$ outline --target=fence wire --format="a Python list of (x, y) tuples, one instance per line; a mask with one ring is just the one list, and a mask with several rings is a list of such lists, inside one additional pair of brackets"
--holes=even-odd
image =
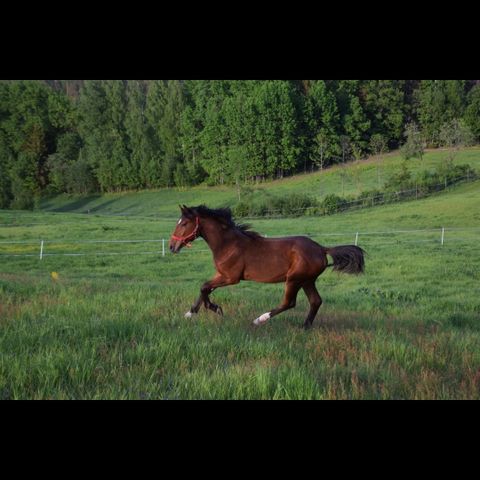
[[(112, 239), (108, 240), (88, 239), (83, 240), (65, 239), (47, 239), (0, 241), (0, 257), (38, 257), (41, 261), (44, 257), (65, 256), (72, 257), (95, 256), (122, 256), (151, 255), (166, 256), (168, 252), (168, 238), (152, 239)], [(324, 232), (298, 234), (294, 236), (306, 236), (325, 245), (329, 245), (328, 238), (337, 238), (336, 242), (340, 242), (362, 246), (417, 245), (425, 245), (430, 244), (444, 246), (449, 244), (463, 242), (469, 245), (479, 244), (480, 234), (480, 227), (454, 227), (446, 228), (407, 229), (376, 231)], [(199, 239), (192, 249), (183, 249), (190, 254), (198, 252), (209, 252), (203, 239)], [(161, 244), (161, 249), (144, 250), (140, 247), (145, 244)], [(265, 238), (283, 238), (280, 236), (264, 235)], [(118, 245), (124, 246), (123, 251), (118, 251)]]

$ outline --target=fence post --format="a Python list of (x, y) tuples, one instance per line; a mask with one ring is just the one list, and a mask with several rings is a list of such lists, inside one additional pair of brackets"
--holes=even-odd
[(43, 254), (44, 242), (45, 241), (41, 240), (40, 251), (40, 260), (44, 259), (43, 258)]
[(442, 226), (441, 242), (442, 247), (444, 244), (444, 240), (445, 228), (443, 227)]
[(165, 239), (162, 239), (162, 256), (165, 256)]
[(359, 245), (358, 244), (358, 240), (359, 232), (356, 232), (355, 242), (355, 246)]

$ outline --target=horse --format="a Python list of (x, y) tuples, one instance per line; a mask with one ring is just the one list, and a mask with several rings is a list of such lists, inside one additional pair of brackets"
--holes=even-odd
[[(310, 309), (303, 324), (304, 329), (311, 328), (322, 301), (315, 284), (318, 277), (330, 266), (335, 271), (351, 274), (360, 274), (364, 272), (364, 250), (358, 246), (350, 245), (325, 247), (304, 236), (296, 236), (276, 238), (267, 238), (252, 230), (250, 225), (236, 223), (229, 208), (210, 209), (204, 205), (194, 207), (180, 206), (181, 216), (169, 241), (169, 249), (174, 254), (178, 254), (184, 246), (189, 247), (196, 238), (202, 237), (212, 251), (216, 275), (201, 286), (199, 297), (184, 317), (189, 318), (198, 312), (202, 304), (208, 309), (223, 316), (223, 309), (210, 300), (210, 295), (215, 289), (237, 284), (241, 281), (251, 281), (263, 283), (285, 283), (285, 291), (281, 304), (253, 320), (253, 325), (260, 326), (276, 315), (295, 307), (298, 292), (302, 288), (309, 301)], [(327, 254), (333, 259), (333, 264), (328, 263)]]

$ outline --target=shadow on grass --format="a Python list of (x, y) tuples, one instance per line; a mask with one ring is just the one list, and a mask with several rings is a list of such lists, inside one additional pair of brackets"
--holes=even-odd
[(106, 209), (106, 207), (118, 201), (118, 199), (113, 199), (104, 202), (81, 213), (98, 213), (101, 211)]
[[(306, 332), (317, 331), (333, 331), (350, 330), (354, 331), (363, 330), (370, 330), (378, 328), (380, 319), (369, 319), (366, 315), (359, 312), (337, 311), (330, 310), (317, 314), (315, 319), (311, 328)], [(303, 330), (303, 326), (308, 310), (293, 312), (282, 317), (280, 316), (272, 318), (269, 322), (274, 322), (281, 323), (286, 327), (298, 328)]]
[[(103, 197), (97, 194), (75, 199), (60, 206), (55, 205), (54, 198), (42, 202), (41, 209), (45, 211), (63, 213), (79, 213), (83, 214), (94, 213), (103, 213), (103, 211), (108, 210), (108, 207), (116, 203), (120, 199), (115, 199), (107, 200), (101, 203), (88, 206)], [(125, 215), (134, 215), (137, 209), (137, 213), (140, 206), (138, 202), (119, 209), (117, 207), (114, 213), (110, 211), (105, 212), (106, 214)]]
[[(54, 202), (53, 202), (56, 197), (52, 197), (48, 200), (44, 201), (41, 206), (42, 210), (50, 211), (55, 212), (69, 212), (81, 209), (90, 203), (102, 197), (100, 194), (96, 194), (80, 198), (77, 198), (71, 201), (66, 203), (60, 207), (56, 207)], [(98, 209), (98, 206), (93, 208)], [(90, 209), (91, 211), (94, 209)]]

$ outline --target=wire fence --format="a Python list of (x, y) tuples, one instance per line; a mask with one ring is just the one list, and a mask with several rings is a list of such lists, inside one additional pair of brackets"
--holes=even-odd
[[(95, 240), (41, 239), (0, 241), (0, 258), (30, 257), (42, 260), (46, 257), (63, 256), (71, 257), (156, 255), (164, 258), (168, 252), (168, 238), (155, 239)], [(439, 227), (441, 228), (406, 229), (375, 231), (351, 231), (347, 232), (309, 233), (302, 234), (324, 245), (346, 243), (365, 247), (374, 246), (403, 245), (434, 245), (443, 246), (461, 242), (471, 245), (480, 245), (480, 227)], [(198, 252), (206, 252), (210, 251), (204, 240), (200, 238), (192, 249), (183, 249), (190, 254)], [(279, 236), (265, 234), (265, 238), (282, 238)], [(151, 249), (145, 250), (145, 244), (153, 245)]]
[[(0, 240), (0, 257), (38, 257), (41, 261), (44, 257), (59, 256), (79, 257), (84, 256), (112, 256), (157, 255), (164, 257), (168, 248), (168, 239), (166, 234), (164, 238), (154, 239), (59, 239), (41, 238), (17, 240)], [(421, 229), (378, 231), (331, 232), (306, 233), (302, 234), (324, 244), (333, 236), (336, 242), (367, 245), (424, 244), (438, 244), (443, 246), (447, 243), (464, 242), (477, 245), (480, 235), (480, 227), (438, 227)], [(332, 211), (326, 211), (319, 207), (309, 207), (290, 209), (291, 215), (322, 215), (395, 202), (406, 199), (426, 197), (460, 183), (473, 181), (472, 175), (450, 179), (445, 178), (444, 182), (426, 187), (417, 185), (412, 189), (395, 192), (379, 192), (350, 201), (344, 201)], [(92, 217), (155, 220), (171, 221), (178, 217), (163, 217), (157, 214), (140, 216), (123, 214), (100, 215), (94, 213), (78, 216), (83, 220), (90, 221)], [(0, 223), (0, 227), (22, 227), (42, 225), (53, 227), (69, 224), (79, 225), (79, 222), (23, 223), (19, 222), (17, 217), (10, 223)], [(263, 219), (284, 218), (289, 215), (279, 209), (272, 209), (259, 216), (248, 215), (248, 219)], [(188, 252), (209, 252), (208, 247), (197, 243), (192, 250), (184, 249)], [(158, 245), (158, 249), (151, 248), (145, 251), (145, 244)], [(30, 218), (27, 214), (20, 218)], [(55, 212), (54, 216), (63, 215)], [(117, 250), (122, 245), (121, 251)]]
[(450, 178), (446, 177), (441, 183), (429, 184), (415, 183), (415, 187), (409, 189), (394, 191), (385, 191), (365, 192), (354, 199), (348, 200), (342, 197), (337, 197), (338, 202), (336, 204), (322, 205), (294, 208), (289, 207), (282, 209), (267, 209), (260, 215), (247, 215), (243, 218), (248, 219), (271, 218), (283, 218), (286, 216), (297, 216), (301, 215), (322, 216), (328, 215), (377, 206), (385, 205), (407, 200), (427, 198), (452, 187), (465, 183), (469, 183), (478, 179), (477, 175), (470, 174), (463, 176)]

